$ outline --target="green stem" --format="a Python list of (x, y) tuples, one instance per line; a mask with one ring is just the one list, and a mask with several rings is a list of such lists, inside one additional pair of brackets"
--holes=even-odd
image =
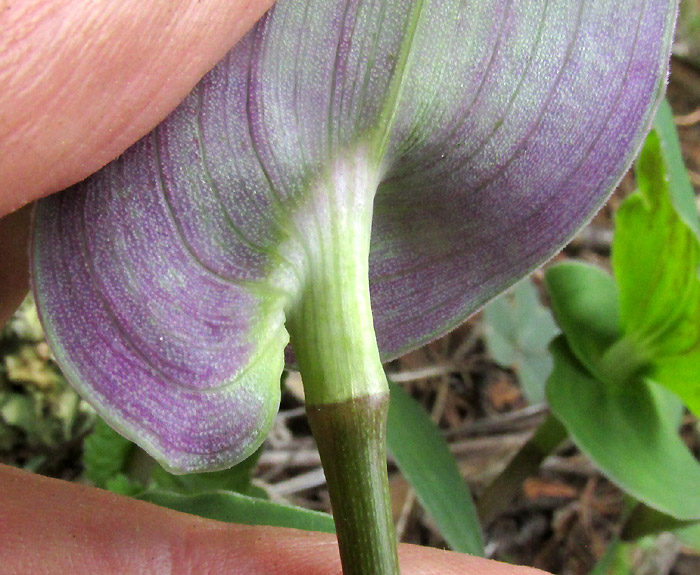
[(477, 506), (477, 510), (484, 526), (490, 523), (507, 508), (521, 490), (523, 482), (530, 476), (536, 473), (543, 461), (567, 438), (568, 434), (564, 427), (553, 415), (549, 414), (546, 419), (542, 422), (532, 437), (519, 451), (507, 466), (485, 490), (479, 499)]
[(635, 341), (628, 337), (624, 337), (612, 345), (603, 355), (601, 360), (600, 371), (606, 381), (623, 385), (635, 379), (635, 377), (649, 365), (651, 356), (645, 346)]
[(354, 399), (336, 404), (308, 407), (307, 411), (310, 423), (319, 448), (331, 499), (344, 575), (399, 575), (399, 569), (386, 466), (386, 424), (389, 398), (387, 394)]
[(386, 426), (389, 390), (381, 362), (374, 331), (369, 288), (369, 257), (373, 200), (378, 181), (378, 167), (367, 160), (366, 152), (357, 150), (338, 157), (327, 173), (320, 177), (308, 196), (308, 202), (299, 213), (297, 241), (302, 245), (305, 255), (305, 272), (296, 297), (287, 311), (287, 326), (304, 386), (309, 421), (318, 446), (327, 480), (336, 526), (344, 575), (399, 575), (399, 571), (386, 468)]

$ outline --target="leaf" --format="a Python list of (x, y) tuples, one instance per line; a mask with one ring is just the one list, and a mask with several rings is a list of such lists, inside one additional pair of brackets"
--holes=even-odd
[(210, 519), (232, 523), (248, 525), (267, 525), (331, 533), (335, 531), (332, 517), (327, 514), (279, 504), (233, 492), (220, 491), (195, 495), (184, 495), (162, 491), (151, 491), (138, 496), (138, 498), (164, 507)]
[[(687, 205), (694, 211), (694, 194), (688, 182), (680, 157), (675, 133), (666, 134), (665, 148), (656, 132), (651, 132), (637, 162), (637, 178), (639, 190), (622, 203), (616, 214), (616, 231), (613, 244), (612, 261), (620, 295), (620, 322), (626, 338), (648, 370), (648, 377), (676, 392), (691, 410), (700, 415), (700, 239), (697, 213), (690, 214)], [(667, 167), (668, 159), (680, 162), (671, 173)], [(663, 111), (657, 125), (665, 124)], [(678, 211), (675, 206), (681, 206), (684, 211)], [(676, 138), (675, 149), (672, 140)]]
[(687, 354), (660, 359), (654, 363), (649, 374), (649, 380), (663, 385), (681, 397), (686, 405), (696, 416), (700, 414), (700, 351)]
[(700, 65), (700, 6), (694, 0), (681, 0), (680, 6), (678, 26), (674, 43), (674, 54), (692, 63), (696, 66)]
[(631, 543), (622, 542), (616, 536), (608, 545), (602, 558), (598, 561), (590, 575), (636, 575), (642, 573), (645, 565), (656, 565), (653, 559), (658, 557), (660, 548), (669, 543), (662, 538), (656, 537), (647, 537)]
[(643, 504), (638, 504), (625, 521), (620, 536), (623, 541), (633, 541), (645, 536), (663, 533), (664, 532), (676, 532), (698, 524), (698, 521), (688, 520), (680, 520), (649, 507)]
[(700, 244), (694, 233), (678, 215), (671, 200), (666, 169), (661, 152), (658, 136), (652, 131), (637, 163), (637, 176), (639, 191), (628, 197), (621, 205), (616, 214), (616, 230), (613, 243), (612, 262), (619, 289), (621, 326), (626, 335), (648, 348), (647, 353), (653, 358), (678, 354), (696, 346), (700, 351), (700, 280), (697, 275), (700, 262)]
[(685, 545), (693, 549), (698, 552), (700, 552), (700, 522), (693, 525), (675, 530), (674, 533), (680, 540)]
[(515, 369), (529, 402), (535, 404), (545, 402), (545, 384), (553, 364), (547, 348), (550, 341), (559, 331), (550, 313), (539, 301), (536, 288), (532, 281), (525, 279), (510, 291), (490, 303), (483, 311), (484, 336), (489, 353), (498, 364)]
[(12, 428), (11, 426), (6, 424), (3, 417), (0, 411), (0, 451), (11, 451), (13, 447), (17, 441), (17, 431)]
[(387, 445), (399, 468), (413, 488), (420, 502), (436, 523), (442, 535), (453, 550), (484, 557), (483, 541), (479, 522), (470, 492), (444, 439), (421, 405), (408, 395), (399, 385), (390, 384), (391, 396), (387, 429)]
[(700, 464), (696, 461), (678, 435), (674, 418), (667, 415), (668, 406), (677, 400), (661, 387), (650, 385), (638, 380), (623, 387), (605, 384), (589, 374), (569, 349), (561, 335), (552, 343), (551, 350), (556, 364), (547, 385), (547, 395), (552, 411), (564, 425), (580, 449), (594, 461), (604, 474), (637, 499), (650, 506), (678, 519), (687, 520), (700, 519)]
[(104, 488), (113, 493), (132, 497), (136, 497), (140, 495), (144, 492), (144, 486), (140, 483), (131, 479), (122, 473), (118, 473), (118, 474), (108, 479), (104, 484)]
[(252, 475), (263, 448), (261, 447), (250, 457), (229, 469), (214, 472), (179, 475), (169, 473), (159, 466), (155, 468), (151, 478), (151, 485), (160, 490), (189, 495), (220, 490), (231, 491), (257, 497), (267, 498), (266, 491), (251, 484)]
[[(19, 431), (28, 445), (35, 448), (55, 448), (59, 445), (69, 440), (79, 433), (80, 427), (85, 421), (84, 413), (80, 413), (77, 405), (78, 401), (73, 393), (58, 393), (50, 397), (45, 396), (40, 390), (27, 390), (23, 393), (15, 392), (7, 392), (0, 394), (0, 418), (6, 424)], [(10, 434), (8, 429), (6, 433), (6, 441), (17, 437)]]
[[(675, 0), (617, 0), (507, 3), (500, 0), (445, 2), (427, 0), (309, 1), (282, 0), (200, 83), (166, 121), (108, 166), (67, 193), (42, 200), (34, 217), (32, 253), (33, 285), (49, 343), (66, 376), (111, 425), (177, 472), (223, 469), (254, 453), (269, 429), (279, 401), (278, 383), (288, 339), (285, 323), (318, 291), (347, 283), (347, 261), (359, 247), (372, 246), (358, 270), (369, 279), (375, 328), (382, 357), (387, 360), (445, 333), (554, 254), (594, 214), (626, 170), (651, 121), (664, 85), (676, 7)], [(316, 281), (321, 262), (335, 270), (326, 284)]]
[(577, 262), (568, 262), (549, 267), (546, 272), (545, 279), (555, 317), (565, 336), (571, 350), (579, 361), (592, 373), (605, 380), (602, 363), (605, 352), (620, 338), (620, 334), (617, 290), (613, 278), (597, 267)]
[(700, 224), (694, 190), (684, 163), (679, 139), (670, 105), (666, 99), (661, 102), (654, 121), (654, 130), (658, 136), (661, 154), (668, 173), (668, 185), (673, 205), (678, 215), (700, 241)]
[(590, 575), (631, 575), (633, 566), (633, 546), (624, 543), (615, 536), (608, 544), (603, 555), (591, 571)]
[(97, 487), (107, 488), (109, 482), (127, 469), (128, 462), (136, 447), (135, 445), (110, 428), (104, 421), (98, 418), (92, 433), (86, 437), (84, 442), (83, 457), (82, 461), (85, 468), (85, 476)]
[[(144, 492), (144, 486), (130, 477), (131, 461), (138, 447), (113, 430), (99, 418), (93, 431), (84, 442), (83, 462), (86, 477), (95, 485), (116, 493), (132, 496), (138, 495)], [(149, 489), (191, 495), (220, 490), (233, 491), (257, 497), (267, 497), (264, 490), (251, 485), (252, 474), (262, 449), (261, 447), (255, 454), (236, 466), (226, 470), (201, 474), (172, 475), (158, 465), (154, 465), (147, 481)]]
[(477, 512), (484, 526), (488, 526), (504, 512), (508, 509), (510, 505), (523, 491), (526, 480), (537, 473), (545, 459), (551, 455), (568, 437), (568, 433), (562, 424), (550, 413), (502, 470), (488, 486), (480, 493), (477, 508)]

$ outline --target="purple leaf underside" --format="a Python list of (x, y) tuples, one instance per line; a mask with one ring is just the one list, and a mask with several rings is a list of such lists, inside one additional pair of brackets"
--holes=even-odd
[(626, 170), (647, 131), (664, 86), (676, 5), (672, 0), (549, 1), (537, 0), (407, 1), (281, 0), (162, 124), (107, 167), (69, 191), (42, 201), (36, 210), (32, 254), (35, 293), (50, 344), (68, 378), (112, 424), (174, 470), (188, 471), (228, 467), (254, 450), (263, 439), (277, 409), (287, 336), (284, 319), (307, 278), (301, 228), (337, 206), (318, 195), (319, 180), (342, 181), (342, 158), (367, 156), (381, 184), (365, 193), (374, 198), (370, 263), (370, 284), (375, 327), (382, 356), (387, 360), (441, 335), (554, 254), (591, 217)]

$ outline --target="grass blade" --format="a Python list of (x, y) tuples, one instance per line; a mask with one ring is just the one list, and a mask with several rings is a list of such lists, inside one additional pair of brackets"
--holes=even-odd
[(450, 547), (456, 551), (483, 556), (484, 552), (480, 525), (469, 490), (446, 443), (437, 428), (421, 405), (396, 384), (391, 384), (391, 397), (387, 430), (388, 448), (400, 469), (415, 491), (418, 499), (437, 525)]

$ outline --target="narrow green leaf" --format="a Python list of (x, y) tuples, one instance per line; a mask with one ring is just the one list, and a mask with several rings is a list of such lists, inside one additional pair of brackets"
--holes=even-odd
[(483, 311), (484, 333), (487, 347), (494, 360), (501, 365), (512, 368), (516, 373), (528, 400), (532, 404), (543, 403), (545, 399), (545, 383), (552, 369), (552, 360), (547, 348), (550, 341), (559, 331), (549, 311), (540, 303), (535, 285), (530, 279), (525, 279), (514, 288), (488, 305)]
[(564, 441), (568, 438), (568, 433), (564, 426), (550, 413), (537, 429), (531, 437), (518, 451), (503, 470), (481, 494), (476, 508), (484, 526), (487, 526), (503, 513), (522, 491), (523, 482), (529, 477), (537, 473), (544, 460)]
[(662, 155), (668, 174), (668, 184), (673, 204), (677, 212), (686, 225), (691, 229), (700, 242), (700, 225), (693, 187), (683, 160), (681, 148), (675, 124), (673, 120), (673, 113), (667, 100), (663, 100), (655, 116), (654, 129), (658, 136)]
[(335, 528), (332, 517), (328, 514), (280, 504), (234, 492), (221, 491), (190, 495), (161, 491), (150, 491), (138, 496), (139, 499), (182, 512), (214, 520), (247, 525), (267, 525), (333, 533)]
[(674, 533), (680, 540), (685, 545), (699, 552), (700, 552), (700, 523), (696, 523), (693, 525), (675, 530)]
[(618, 538), (614, 538), (608, 545), (603, 555), (591, 571), (590, 575), (629, 575), (632, 567), (631, 546), (623, 543)]
[(453, 550), (484, 556), (483, 541), (479, 522), (469, 490), (446, 443), (437, 428), (421, 405), (414, 400), (398, 385), (390, 383), (391, 397), (387, 430), (387, 445), (401, 471), (413, 487), (420, 502), (438, 526), (443, 536)]
[(593, 266), (576, 262), (568, 262), (549, 267), (545, 276), (546, 284), (556, 319), (565, 335), (571, 350), (579, 361), (592, 373), (602, 378), (602, 364), (605, 353), (620, 337), (617, 291), (613, 278), (602, 270)]
[(692, 520), (680, 520), (650, 507), (644, 504), (637, 504), (626, 520), (622, 529), (620, 536), (623, 541), (633, 541), (646, 536), (658, 534), (665, 532), (676, 531), (699, 524)]
[(84, 444), (83, 461), (86, 477), (95, 485), (102, 488), (107, 488), (108, 482), (126, 470), (129, 459), (136, 447), (133, 443), (123, 437), (107, 425), (102, 419), (98, 418), (93, 431), (85, 440)]
[(690, 520), (700, 519), (700, 466), (677, 434), (675, 419), (666, 413), (669, 393), (659, 386), (650, 385), (639, 380), (623, 387), (607, 385), (590, 375), (569, 349), (564, 338), (559, 336), (550, 347), (556, 364), (547, 385), (547, 394), (551, 409), (564, 425), (581, 450), (589, 456), (606, 475), (634, 497), (650, 506), (679, 519)]
[(614, 538), (609, 544), (604, 554), (595, 566), (590, 575), (637, 575), (641, 573), (640, 566), (648, 562), (648, 558), (657, 556), (660, 548), (665, 542), (657, 537), (651, 536), (636, 541), (632, 543), (623, 542), (618, 538)]

